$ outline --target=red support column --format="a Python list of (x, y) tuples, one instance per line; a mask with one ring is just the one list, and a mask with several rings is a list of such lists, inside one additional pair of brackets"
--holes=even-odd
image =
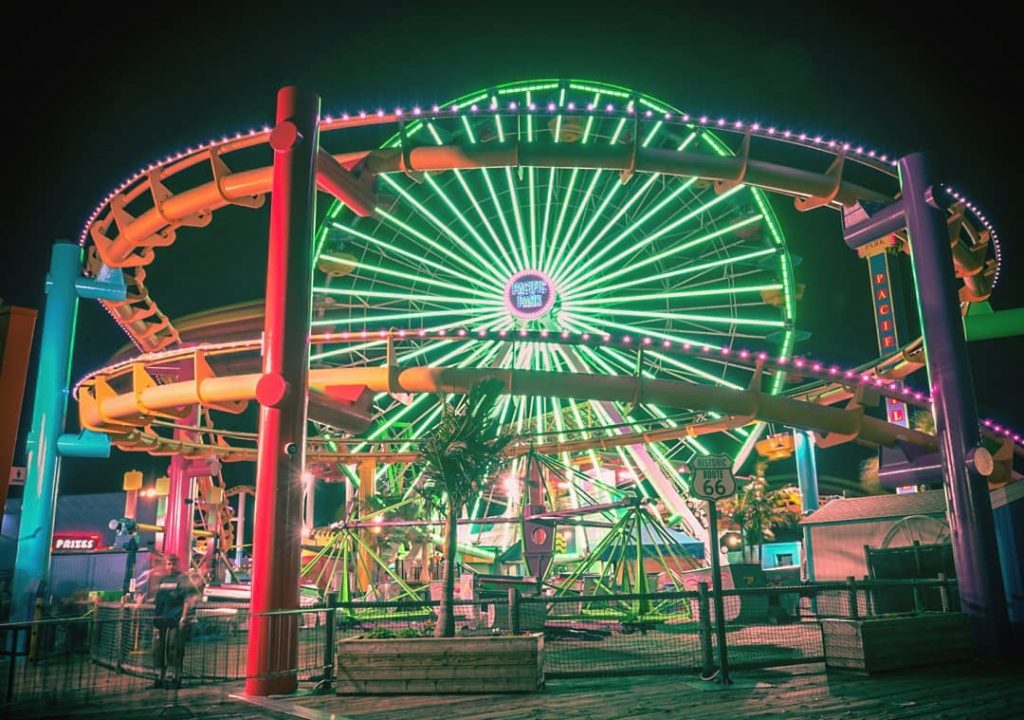
[[(193, 477), (190, 460), (182, 455), (173, 455), (168, 470), (169, 483), (164, 522), (163, 547), (164, 554), (174, 554), (179, 557), (182, 568), (186, 570), (190, 567), (191, 560), (193, 512), (192, 499)], [(196, 440), (195, 433), (179, 428), (173, 431), (173, 439), (192, 442)], [(194, 372), (190, 363), (181, 363), (177, 377), (183, 381), (193, 378)], [(198, 413), (194, 410), (180, 420), (185, 425), (197, 425)]]
[(315, 209), (315, 163), (318, 146), (319, 96), (288, 86), (278, 92), (276, 123), (269, 140), (274, 152), (266, 294), (262, 376), (257, 386), (260, 415), (253, 545), (251, 620), (248, 642), (246, 694), (263, 696), (293, 692), (297, 688), (298, 615), (260, 615), (269, 611), (298, 609), (302, 514), (302, 475), (305, 463), (310, 318), (313, 259), (313, 221)]

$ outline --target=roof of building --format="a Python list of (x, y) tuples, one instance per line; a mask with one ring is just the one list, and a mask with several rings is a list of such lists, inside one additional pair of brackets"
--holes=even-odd
[(805, 525), (903, 517), (911, 515), (942, 515), (946, 512), (945, 493), (939, 489), (899, 495), (891, 494), (854, 498), (841, 498), (833, 500), (801, 521)]

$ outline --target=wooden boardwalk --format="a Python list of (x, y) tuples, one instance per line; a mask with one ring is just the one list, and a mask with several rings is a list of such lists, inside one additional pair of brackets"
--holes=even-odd
[(826, 674), (821, 663), (735, 672), (735, 684), (727, 688), (701, 681), (692, 674), (553, 680), (542, 693), (526, 694), (419, 696), (364, 696), (306, 695), (268, 700), (242, 700), (240, 683), (187, 688), (177, 692), (145, 689), (135, 682), (116, 695), (95, 696), (75, 702), (38, 703), (0, 711), (3, 718), (34, 717), (109, 719), (114, 717), (195, 718), (233, 720), (237, 718), (330, 720), (641, 720), (770, 718), (789, 720), (835, 718), (842, 720), (1024, 719), (1024, 696), (1020, 682), (1024, 665), (972, 662), (866, 677), (847, 674)]
[(288, 702), (315, 713), (301, 715), (312, 720), (334, 716), (335, 720), (411, 720), (439, 718), (446, 720), (599, 720), (698, 718), (702, 720), (734, 720), (738, 718), (772, 718), (911, 719), (1024, 718), (1024, 691), (1019, 680), (1024, 667), (971, 662), (870, 677), (825, 674), (822, 664), (737, 672), (735, 685), (726, 688), (685, 675), (642, 676), (614, 679), (583, 679), (551, 681), (543, 693), (529, 695), (360, 697), (322, 697)]

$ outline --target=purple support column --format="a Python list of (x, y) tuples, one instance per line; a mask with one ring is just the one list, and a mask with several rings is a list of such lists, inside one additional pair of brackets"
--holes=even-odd
[(949, 242), (944, 214), (931, 204), (931, 180), (922, 154), (912, 154), (898, 161), (906, 225), (909, 233), (920, 318), (937, 435), (946, 473), (945, 485), (953, 549), (962, 608), (971, 621), (978, 656), (992, 658), (1006, 655), (1009, 632), (1006, 606), (995, 537), (991, 502), (986, 479), (974, 464), (975, 451), (981, 444), (977, 413)]

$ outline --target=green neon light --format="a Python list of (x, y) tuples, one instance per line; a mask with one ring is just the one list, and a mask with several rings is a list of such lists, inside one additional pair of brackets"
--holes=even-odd
[[(427, 184), (444, 202), (452, 212), (455, 217), (492, 259), (498, 272), (503, 271), (508, 274), (512, 274), (511, 268), (504, 266), (502, 261), (493, 251), (490, 244), (481, 237), (474, 227), (454, 204), (448, 196), (431, 176), (427, 175), (425, 178)], [(485, 262), (484, 265), (489, 264)]]
[(522, 254), (522, 261), (524, 266), (528, 263), (529, 257), (529, 253), (520, 210), (519, 194), (510, 168), (506, 167), (505, 172), (507, 182), (509, 190), (516, 228)]
[[(626, 250), (583, 273), (574, 277), (570, 287), (580, 287), (585, 280), (621, 261), (626, 257), (647, 246), (682, 225), (697, 217), (719, 203), (729, 198), (744, 187), (739, 186), (719, 195), (704, 204), (663, 226)], [(611, 241), (603, 250), (588, 261), (585, 266), (589, 265), (631, 233), (634, 227), (643, 223), (653, 214), (664, 206), (665, 201), (661, 201), (654, 209), (646, 214), (632, 226)], [(687, 189), (696, 179), (692, 179), (683, 184), (679, 190), (670, 194), (670, 199), (674, 197), (679, 191)]]
[[(421, 253), (417, 253), (406, 250), (392, 242), (385, 241), (334, 220), (334, 226), (351, 234), (377, 247), (383, 248), (382, 257), (390, 254), (404, 256), (419, 265), (427, 265), (454, 277), (465, 280), (464, 274), (454, 269), (423, 257)], [(370, 268), (386, 274), (390, 274), (409, 279), (441, 285), (451, 288), (457, 288), (476, 295), (489, 298), (493, 297), (494, 282), (486, 283), (474, 279), (472, 283), (486, 289), (482, 290), (456, 285), (438, 280), (431, 280), (420, 275), (412, 275), (395, 270), (390, 270), (361, 261), (353, 262), (344, 258), (327, 255), (322, 256), (340, 264), (346, 264), (358, 268)]]
[[(526, 117), (527, 123), (527, 142), (533, 142), (534, 138), (533, 123), (533, 117), (532, 113), (527, 113)], [(526, 102), (528, 106), (532, 103), (531, 90), (526, 90)]]
[[(571, 288), (593, 274), (583, 274), (586, 269), (610, 251), (620, 242), (638, 229), (696, 182), (697, 178), (691, 178), (684, 182), (649, 209), (638, 219), (633, 222), (606, 244), (596, 254), (583, 253), (586, 260), (577, 270), (566, 286)], [(656, 174), (651, 176), (641, 189), (623, 206), (627, 211), (647, 190), (660, 176)], [(608, 225), (591, 242), (591, 247), (599, 240), (624, 213), (620, 210)]]
[(527, 168), (529, 200), (530, 234), (531, 256), (531, 267), (537, 267), (537, 238), (536, 205), (535, 170), (532, 166)]
[[(490, 178), (489, 171), (485, 168), (481, 168), (481, 172), (495, 208), (497, 212), (497, 216), (509, 245), (515, 258), (517, 266), (522, 267), (524, 260), (518, 257), (516, 248), (510, 228), (507, 222), (496, 192)], [(502, 246), (502, 251), (504, 255), (504, 246)]]
[(646, 148), (650, 144), (658, 131), (662, 125), (662, 121), (658, 120), (654, 125), (640, 146)]
[(545, 249), (549, 225), (551, 208), (553, 204), (552, 199), (555, 182), (556, 169), (552, 167), (549, 171), (546, 202), (544, 210), (544, 218), (542, 226), (539, 259), (543, 261), (546, 256)]
[[(478, 266), (440, 246), (435, 248), (452, 258), (467, 266), (472, 267), (478, 272), (490, 269), (490, 264), (456, 233), (451, 229), (433, 213), (419, 202), (388, 175), (384, 174), (380, 176), (422, 215), (460, 247), (477, 261)], [(501, 278), (496, 274), (484, 274), (484, 278), (490, 278), (501, 284)], [(388, 220), (394, 216), (382, 213)], [(432, 248), (436, 246), (432, 241), (428, 241)], [(400, 223), (400, 227), (405, 225)]]
[(686, 321), (733, 325), (731, 324), (771, 327), (781, 327), (785, 325), (784, 321), (737, 317), (722, 316), (686, 313), (676, 313), (656, 311), (643, 311), (620, 309), (609, 313), (618, 316), (649, 318), (647, 317), (672, 320), (676, 319)]
[(500, 95), (525, 92), (531, 92), (559, 88), (558, 82), (543, 82), (541, 83), (528, 84), (526, 85), (514, 84), (510, 86), (498, 88), (497, 93)]
[(570, 205), (575, 183), (578, 176), (579, 170), (574, 168), (571, 173), (569, 183), (563, 197), (560, 210), (551, 241), (550, 249), (551, 255), (543, 261), (545, 269), (549, 268), (551, 264), (558, 255), (557, 248), (559, 244), (559, 237), (565, 217), (567, 211)]
[[(606, 363), (590, 348), (583, 346), (583, 350), (591, 357), (593, 361), (604, 369), (609, 374), (617, 374), (616, 370)], [(611, 356), (623, 365), (628, 372), (633, 372), (629, 358), (624, 357), (624, 354), (612, 348), (603, 348)], [(676, 423), (665, 415), (665, 414), (658, 406), (648, 403), (644, 405), (672, 427), (679, 427)], [(686, 443), (692, 443), (698, 450), (702, 450), (704, 454), (708, 453), (694, 438), (686, 437), (681, 439)], [(643, 369), (642, 373), (643, 377), (656, 378), (654, 374)], [(652, 443), (649, 445), (654, 451), (660, 443)], [(633, 425), (632, 429), (637, 429), (637, 425)], [(675, 475), (674, 471), (670, 474)]]
[[(602, 275), (598, 280), (587, 283), (582, 283), (584, 278), (577, 278), (581, 284), (574, 287), (576, 291), (587, 289), (600, 283), (604, 283), (627, 272), (634, 271), (698, 246), (752, 224), (761, 220), (761, 215), (755, 215), (715, 231), (666, 249), (659, 253), (616, 270)], [(627, 251), (609, 260), (603, 265), (594, 270), (598, 272), (621, 260), (628, 254), (646, 246), (661, 234), (670, 230), (670, 225), (634, 246)], [(680, 218), (677, 222), (681, 224), (693, 215)], [(700, 208), (694, 212), (701, 212)]]
[[(508, 268), (515, 268), (515, 264), (508, 255), (503, 244), (492, 226), (465, 180), (461, 171), (457, 169), (453, 171), (457, 180), (476, 211), (481, 220), (501, 252), (502, 255)], [(500, 211), (499, 209), (499, 217), (502, 217)]]
[[(589, 257), (591, 251), (596, 244), (635, 203), (643, 197), (647, 190), (659, 177), (660, 173), (652, 173), (643, 185), (604, 227), (600, 233), (592, 239), (586, 249), (579, 254), (583, 257)], [(613, 180), (611, 184), (611, 190), (578, 237), (574, 249), (580, 244), (600, 218), (608, 205), (623, 185)], [(567, 256), (561, 264), (560, 268), (551, 274), (558, 284), (565, 281), (564, 273), (568, 270), (565, 265), (571, 258)], [(696, 133), (691, 132), (676, 149), (682, 152), (696, 137)], [(653, 130), (647, 139), (648, 143), (653, 136)]]
[[(605, 225), (601, 231), (593, 238), (590, 241), (588, 245), (580, 254), (581, 257), (589, 258), (593, 249), (605, 234), (611, 230), (614, 226), (629, 210), (633, 205), (641, 199), (646, 192), (653, 184), (659, 176), (658, 174), (652, 174), (641, 187), (616, 213)], [(615, 182), (615, 193), (620, 185)], [(600, 217), (600, 212), (594, 218)], [(556, 278), (562, 280), (565, 278)]]
[[(487, 274), (481, 267), (472, 263), (446, 247), (428, 237), (423, 233), (404, 222), (399, 220), (383, 209), (377, 207), (376, 214), (389, 224), (400, 229), (408, 235), (414, 238), (443, 255), (474, 271), (475, 275), (480, 275), (486, 282), (482, 282), (473, 277), (462, 275), (465, 279), (489, 290), (500, 284), (501, 280), (495, 276)], [(462, 242), (462, 241), (452, 234), (456, 239), (458, 245), (475, 256)], [(416, 253), (411, 254), (416, 258)]]
[(352, 287), (329, 288), (325, 287), (314, 287), (313, 292), (317, 294), (353, 297), (363, 297), (406, 300), (420, 302), (479, 304), (488, 304), (496, 306), (503, 306), (503, 302), (498, 300), (488, 302), (466, 296), (450, 296), (423, 294), (410, 294), (386, 291), (368, 290)]
[(466, 131), (466, 134), (471, 144), (476, 144), (476, 140), (475, 135), (471, 127), (467, 116), (463, 114), (461, 118), (462, 123)]
[[(690, 265), (676, 270), (668, 271), (644, 278), (622, 282), (617, 285), (618, 290), (637, 285), (656, 281), (672, 277), (691, 274), (723, 265), (740, 262), (760, 257), (778, 252), (775, 248), (766, 248), (754, 252), (696, 265)], [(573, 298), (574, 302), (583, 297), (591, 296), (604, 291), (600, 288), (574, 293)]]
[(608, 87), (599, 87), (587, 84), (575, 82), (569, 82), (570, 89), (590, 92), (601, 93), (615, 97), (622, 98), (630, 98), (629, 93)]
[[(743, 387), (686, 363), (647, 347), (646, 353), (668, 364), (723, 386), (735, 389), (743, 389)], [(609, 320), (601, 319), (602, 324), (614, 327), (639, 336), (648, 336), (661, 338), (679, 343), (685, 341), (676, 336), (652, 330), (614, 322)], [(594, 334), (599, 334), (604, 331), (574, 317), (572, 324)], [(706, 345), (714, 349), (720, 349), (719, 347), (707, 342), (695, 342), (691, 344)], [(718, 357), (706, 359), (717, 361)], [(611, 348), (601, 348), (611, 351)]]
[(658, 292), (644, 295), (626, 296), (609, 296), (597, 299), (590, 299), (567, 301), (563, 306), (567, 308), (582, 306), (617, 304), (636, 302), (647, 302), (651, 300), (672, 299), (733, 294), (756, 293), (780, 289), (784, 286), (780, 283), (769, 283), (765, 284), (746, 286), (727, 286), (696, 290), (669, 292)]
[(616, 144), (626, 123), (627, 118), (624, 117), (620, 119), (618, 124), (612, 136), (610, 144)]
[[(376, 340), (368, 342), (353, 344), (346, 343), (341, 348), (310, 355), (311, 361), (345, 354), (349, 354), (374, 347), (385, 345), (387, 340)], [(462, 326), (466, 324), (461, 319), (453, 322), (430, 326), (424, 329), (429, 331), (445, 330)], [(481, 316), (474, 319), (478, 322), (501, 318), (506, 314), (503, 310), (488, 316)], [(421, 351), (417, 351), (403, 356), (403, 360), (407, 360), (418, 355)], [(501, 323), (495, 327), (500, 330)], [(417, 337), (410, 337), (414, 341)]]
[[(603, 171), (599, 169), (594, 172), (590, 183), (586, 190), (582, 199), (578, 204), (572, 220), (566, 232), (566, 239), (572, 236), (592, 195), (596, 185), (602, 175)], [(554, 258), (555, 268), (560, 269), (563, 264), (573, 257), (576, 249), (577, 249), (582, 238), (580, 235), (576, 235), (576, 239), (572, 246), (560, 255)], [(551, 275), (556, 272), (552, 269)]]
[(392, 276), (458, 291), (471, 293), (489, 299), (493, 299), (493, 293), (487, 293), (470, 288), (426, 277), (411, 274), (362, 262), (353, 262), (347, 259), (329, 255), (322, 255), (322, 257), (342, 265), (349, 265), (355, 268), (372, 270), (378, 273)]
[(329, 325), (356, 325), (364, 323), (380, 323), (388, 321), (411, 319), (425, 317), (438, 317), (454, 315), (475, 316), (487, 313), (489, 309), (483, 308), (464, 307), (455, 309), (427, 311), (419, 310), (408, 312), (374, 316), (366, 315), (359, 317), (347, 317), (317, 320), (309, 324), (314, 327)]

